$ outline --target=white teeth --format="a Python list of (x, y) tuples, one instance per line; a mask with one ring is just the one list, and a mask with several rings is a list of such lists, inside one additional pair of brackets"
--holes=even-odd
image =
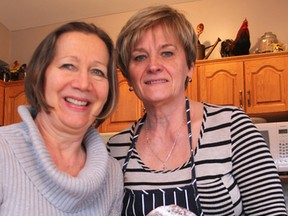
[(66, 98), (66, 102), (67, 101), (73, 104), (80, 106), (86, 106), (88, 103), (89, 102), (81, 101), (71, 98)]
[(160, 80), (154, 80), (146, 82), (146, 84), (150, 84), (159, 83), (163, 83), (168, 81), (166, 80), (162, 80), (164, 79)]

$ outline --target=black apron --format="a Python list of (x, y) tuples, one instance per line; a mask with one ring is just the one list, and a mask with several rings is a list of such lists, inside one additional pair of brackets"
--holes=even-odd
[[(160, 206), (167, 206), (173, 204), (177, 205), (181, 207), (185, 208), (199, 216), (203, 215), (203, 213), (200, 205), (199, 196), (197, 191), (197, 187), (195, 171), (195, 166), (192, 145), (192, 136), (191, 129), (190, 110), (189, 101), (186, 97), (185, 101), (186, 105), (187, 126), (189, 138), (191, 155), (190, 159), (191, 167), (191, 175), (192, 175), (190, 184), (182, 187), (161, 189), (145, 190), (133, 190), (126, 188), (124, 190), (124, 195), (122, 215), (136, 216), (147, 215), (151, 211), (156, 208)], [(134, 136), (122, 169), (124, 176), (133, 150), (134, 149), (139, 135), (146, 118), (146, 114), (139, 120), (139, 126)]]

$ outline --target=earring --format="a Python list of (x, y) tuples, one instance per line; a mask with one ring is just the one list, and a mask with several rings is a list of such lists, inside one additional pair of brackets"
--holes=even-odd
[(190, 82), (192, 82), (192, 78), (190, 77), (188, 77), (188, 82), (192, 83)]
[(133, 91), (133, 87), (131, 85), (129, 88), (130, 93), (131, 92)]

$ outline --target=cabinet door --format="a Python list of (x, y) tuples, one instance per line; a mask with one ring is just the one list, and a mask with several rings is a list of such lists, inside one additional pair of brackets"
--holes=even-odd
[(20, 105), (28, 104), (24, 92), (23, 82), (21, 81), (16, 81), (14, 82), (8, 83), (5, 89), (5, 96), (4, 115), (4, 125), (15, 123), (22, 121), (22, 120), (18, 114), (17, 108)]
[(4, 82), (0, 81), (0, 126), (3, 126), (4, 122), (4, 95), (5, 97), (4, 93), (5, 91), (4, 92), (5, 87)]
[(197, 65), (196, 67), (195, 65), (194, 70), (192, 78), (192, 82), (190, 84), (189, 82), (186, 90), (186, 93), (187, 97), (196, 101), (198, 101), (198, 81), (197, 72), (198, 74), (197, 69)]
[(141, 117), (143, 112), (142, 103), (136, 96), (134, 93), (129, 91), (129, 87), (127, 82), (125, 78), (122, 76), (121, 72), (118, 72), (119, 94), (119, 100), (115, 110), (111, 116), (100, 126), (99, 131), (103, 133), (106, 132), (116, 132), (120, 131), (124, 129), (130, 125), (139, 118)]
[(197, 69), (198, 77), (198, 89), (199, 101), (204, 102), (220, 105), (232, 105), (240, 107), (244, 107), (244, 100), (243, 96), (244, 86), (244, 81), (243, 64), (240, 60), (239, 62), (235, 61), (235, 62), (216, 63), (201, 65), (199, 65)]
[(248, 114), (261, 113), (279, 112), (288, 110), (288, 56), (272, 57), (262, 59), (248, 60), (245, 63), (245, 73), (246, 95), (246, 111)]

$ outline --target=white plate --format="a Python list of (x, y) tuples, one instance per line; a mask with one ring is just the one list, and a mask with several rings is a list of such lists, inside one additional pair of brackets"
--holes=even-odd
[(162, 206), (155, 209), (150, 212), (147, 216), (197, 216), (194, 213), (184, 208), (180, 207), (176, 205), (171, 205), (167, 206)]

